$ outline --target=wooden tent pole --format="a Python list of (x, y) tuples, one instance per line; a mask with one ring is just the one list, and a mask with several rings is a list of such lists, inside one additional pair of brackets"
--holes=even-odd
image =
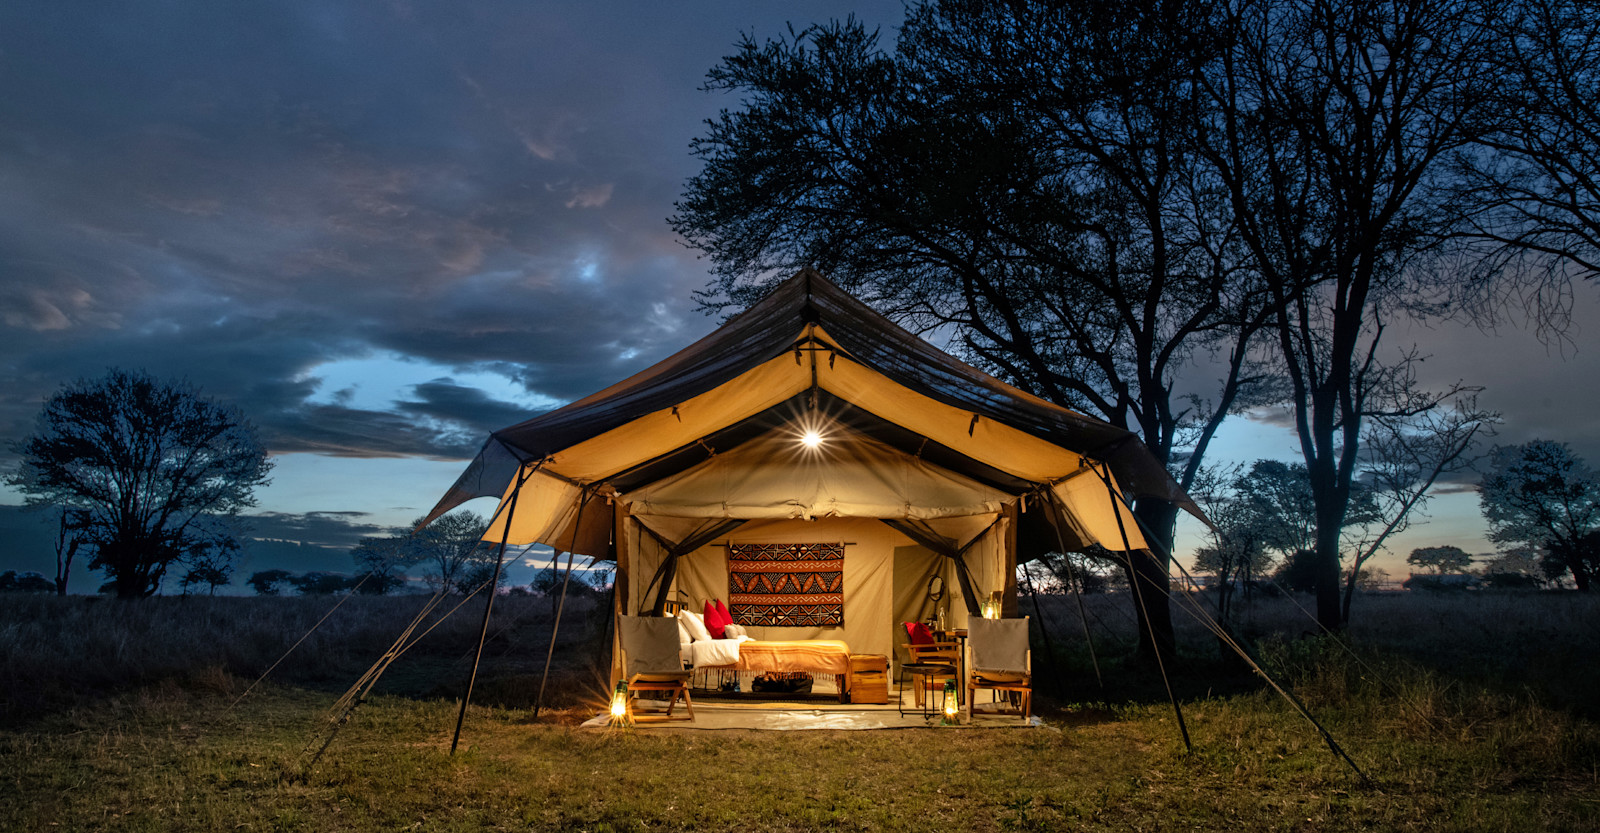
[(451, 745), (450, 754), (454, 755), (457, 749), (466, 711), (474, 685), (485, 641), (508, 542), (510, 529), (514, 519), (517, 503), (522, 487), (538, 468), (537, 464), (533, 469), (525, 474), (520, 474), (509, 505), (496, 564), (490, 586), (480, 631), (480, 635), (466, 688), (461, 703)]
[(533, 714), (533, 719), (537, 719), (542, 706), (542, 701), (555, 646), (573, 566), (574, 551), (580, 535), (582, 518), (585, 507), (594, 494), (590, 489), (584, 489), (575, 518), (572, 540), (568, 550), (568, 565), (566, 575), (563, 581), (559, 600), (539, 689)]
[(1139, 586), (1139, 577), (1137, 571), (1131, 569), (1131, 559), (1135, 556), (1122, 518), (1121, 507), (1124, 503), (1110, 477), (1108, 464), (1103, 463), (1104, 471), (1099, 468), (1093, 468), (1107, 488), (1123, 545), (1125, 557), (1130, 561), (1130, 580), (1134, 590), (1135, 598), (1150, 634), (1159, 671), (1175, 713), (1177, 724), (1187, 751), (1192, 751), (1192, 745), (1180, 704), (1172, 688), (1159, 645), (1155, 640), (1155, 635), (1144, 599), (1143, 591)]

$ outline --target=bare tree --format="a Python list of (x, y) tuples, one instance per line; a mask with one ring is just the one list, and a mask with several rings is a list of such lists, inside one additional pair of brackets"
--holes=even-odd
[(1403, 356), (1387, 360), (1381, 339), (1389, 316), (1425, 309), (1436, 273), (1421, 260), (1450, 218), (1441, 178), (1452, 153), (1479, 140), (1490, 127), (1492, 77), (1484, 57), (1497, 46), (1486, 5), (1467, 0), (1231, 0), (1222, 4), (1217, 39), (1228, 47), (1201, 77), (1214, 106), (1204, 137), (1209, 153), (1234, 202), (1240, 237), (1275, 298), (1276, 345), (1291, 387), (1296, 427), (1314, 495), (1316, 530), (1314, 553), (1318, 620), (1330, 630), (1342, 627), (1339, 542), (1359, 465), (1363, 423), (1376, 414), (1398, 417), (1427, 411), (1440, 400), (1392, 384), (1405, 376)]
[(1347, 623), (1363, 566), (1384, 547), (1386, 540), (1414, 524), (1440, 480), (1471, 468), (1480, 457), (1471, 454), (1481, 436), (1491, 434), (1499, 420), (1498, 414), (1478, 408), (1476, 397), (1478, 389), (1458, 387), (1442, 396), (1437, 407), (1409, 416), (1378, 415), (1368, 421), (1363, 437), (1365, 458), (1362, 475), (1375, 499), (1374, 519), (1368, 528), (1376, 531), (1356, 543), (1346, 575), (1342, 619)]
[[(767, 44), (748, 39), (709, 76), (708, 89), (741, 94), (741, 109), (724, 112), (693, 145), (705, 167), (687, 186), (672, 225), (716, 263), (719, 278), (702, 298), (712, 307), (739, 306), (759, 296), (771, 275), (812, 264), (913, 329), (949, 335), (973, 362), (1037, 395), (1132, 430), (1188, 486), (1226, 415), (1269, 398), (1252, 344), (1270, 320), (1262, 306), (1268, 299), (1251, 270), (1244, 268), (1226, 192), (1195, 151), (1191, 69), (1208, 49), (1203, 5), (1085, 0), (1071, 3), (919, 3), (910, 8), (893, 56), (879, 48), (876, 35), (854, 21), (815, 26)], [(1142, 555), (1126, 562), (1151, 602), (1139, 610), (1142, 647), (1171, 643), (1166, 566), (1177, 509), (1157, 501), (1139, 501), (1134, 510), (1155, 539), (1160, 559)], [(1181, 376), (1214, 372), (1218, 382), (1202, 397), (1179, 394)]]
[(1502, 29), (1502, 46), (1489, 55), (1500, 81), (1495, 90), (1495, 103), (1503, 118), (1498, 131), (1484, 137), (1480, 147), (1460, 154), (1461, 208), (1469, 221), (1462, 233), (1480, 244), (1490, 270), (1514, 270), (1526, 280), (1506, 285), (1522, 291), (1515, 299), (1545, 314), (1564, 318), (1572, 275), (1600, 280), (1600, 14), (1589, 0), (1521, 0), (1506, 5), (1498, 24)]

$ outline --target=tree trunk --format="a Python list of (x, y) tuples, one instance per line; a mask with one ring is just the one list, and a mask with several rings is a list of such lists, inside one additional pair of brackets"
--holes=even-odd
[(1151, 549), (1128, 553), (1128, 571), (1138, 630), (1139, 654), (1151, 657), (1159, 649), (1163, 656), (1171, 656), (1175, 646), (1170, 607), (1170, 583), (1168, 574), (1172, 540), (1178, 509), (1175, 505), (1163, 501), (1143, 500), (1133, 510), (1145, 529), (1144, 534), (1150, 539)]
[[(1317, 619), (1320, 626), (1330, 632), (1337, 632), (1343, 628), (1340, 587), (1340, 561), (1339, 542), (1342, 518), (1342, 511), (1337, 519), (1319, 518), (1316, 533), (1315, 561), (1313, 573), (1315, 581), (1317, 608)], [(1333, 514), (1318, 506), (1318, 516)]]

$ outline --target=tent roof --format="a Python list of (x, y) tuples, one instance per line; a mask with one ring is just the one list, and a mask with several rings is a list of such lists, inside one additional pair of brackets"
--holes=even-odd
[(880, 315), (809, 268), (776, 287), (767, 297), (692, 345), (640, 373), (571, 404), (494, 433), (477, 458), (430, 515), (429, 520), (474, 497), (504, 496), (523, 465), (543, 461), (543, 474), (578, 484), (604, 483), (623, 492), (701, 464), (710, 455), (767, 434), (809, 407), (854, 431), (985, 484), (1018, 494), (1029, 484), (1053, 482), (1082, 470), (1082, 460), (1106, 462), (1119, 485), (1131, 497), (1156, 497), (1199, 511), (1131, 432), (1053, 404), (1004, 383), (944, 353)]

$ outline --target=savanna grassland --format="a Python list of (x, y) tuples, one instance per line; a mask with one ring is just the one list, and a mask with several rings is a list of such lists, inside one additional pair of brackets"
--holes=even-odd
[(1235, 632), (1335, 737), (1365, 775), (1331, 753), (1316, 729), (1244, 667), (1219, 655), (1213, 636), (1189, 622), (1172, 676), (1194, 746), (1186, 752), (1158, 675), (1129, 658), (1131, 621), (1119, 596), (1092, 598), (1088, 611), (1104, 686), (1097, 683), (1074, 603), (1052, 598), (1035, 615), (1050, 625), (1051, 654), (1037, 644), (1035, 668), (1045, 729), (1008, 731), (758, 732), (591, 731), (575, 727), (599, 708), (605, 686), (594, 657), (608, 640), (604, 619), (586, 602), (568, 607), (543, 708), (535, 720), (532, 707), (550, 633), (550, 604), (542, 599), (501, 599), (459, 751), (447, 753), (482, 609), (473, 602), (399, 658), (317, 761), (328, 709), (412, 619), (420, 598), (355, 598), (336, 611), (241, 702), (238, 696), (328, 611), (333, 599), (154, 599), (137, 603), (17, 596), (0, 598), (0, 830), (1349, 830), (1600, 830), (1600, 601), (1568, 595), (1467, 593), (1445, 596), (1375, 596), (1358, 599), (1345, 643), (1304, 634), (1311, 624), (1285, 599), (1257, 601), (1237, 620)]

